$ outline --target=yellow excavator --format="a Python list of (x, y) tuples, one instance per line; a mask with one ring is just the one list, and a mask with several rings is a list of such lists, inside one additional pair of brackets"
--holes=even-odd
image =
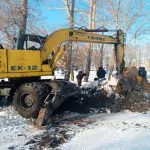
[(78, 28), (69, 29), (65, 29), (61, 29), (54, 32), (48, 36), (44, 37), (36, 35), (29, 35), (31, 34), (22, 35), (15, 40), (14, 49), (4, 49), (1, 45), (0, 54), (0, 79), (8, 78), (8, 81), (1, 80), (0, 85), (0, 96), (9, 96), (13, 99), (13, 103), (15, 108), (22, 117), (28, 118), (32, 117), (38, 119), (41, 125), (46, 125), (49, 117), (68, 97), (75, 95), (79, 93), (78, 87), (74, 84), (68, 81), (62, 80), (52, 80), (48, 79), (42, 80), (40, 76), (51, 76), (56, 65), (58, 61), (63, 54), (67, 48), (70, 42), (79, 42), (96, 43), (113, 44), (114, 46), (116, 61), (116, 68), (119, 75), (124, 67), (124, 53), (125, 33), (121, 30), (116, 30), (116, 34), (112, 36), (98, 34), (104, 32), (109, 32), (109, 30), (104, 28), (92, 29), (93, 30), (88, 29)]

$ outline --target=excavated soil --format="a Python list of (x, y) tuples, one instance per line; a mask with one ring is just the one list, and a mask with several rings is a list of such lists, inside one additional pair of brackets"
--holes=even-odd
[(146, 111), (150, 109), (150, 85), (146, 79), (143, 79), (139, 77), (133, 78), (127, 78), (123, 76), (119, 81), (117, 86), (116, 91), (119, 95), (120, 97), (115, 99), (115, 104), (113, 108), (113, 111), (119, 111), (123, 109), (129, 110), (135, 112), (142, 112)]

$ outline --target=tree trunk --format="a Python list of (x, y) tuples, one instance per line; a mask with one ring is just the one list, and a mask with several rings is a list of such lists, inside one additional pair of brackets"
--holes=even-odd
[[(90, 0), (90, 9), (89, 24), (89, 28), (92, 29), (95, 27), (95, 22), (96, 8), (96, 0)], [(91, 57), (93, 46), (93, 44), (89, 43), (88, 52), (87, 60), (86, 64), (85, 73), (86, 71), (86, 76), (84, 77), (84, 81), (87, 82), (88, 82), (89, 75), (91, 64)]]
[[(68, 0), (64, 0), (64, 3), (66, 7), (68, 14), (68, 15), (70, 22), (70, 28), (73, 28), (74, 26), (74, 14), (75, 0), (72, 0), (71, 5), (72, 5), (70, 9)], [(66, 70), (67, 70), (66, 75), (66, 80), (69, 80), (70, 76), (70, 73), (73, 74), (72, 65), (72, 60), (71, 62), (72, 58), (72, 43), (70, 43), (70, 48), (68, 52), (68, 54), (67, 58), (68, 56)], [(74, 76), (72, 76), (73, 81), (74, 80)]]
[(100, 65), (101, 66), (103, 66), (103, 53), (104, 45), (103, 43), (100, 50), (101, 52)]
[(115, 51), (113, 49), (113, 55), (111, 64), (108, 77), (108, 80), (110, 80), (114, 69), (115, 61)]
[(89, 44), (88, 50), (88, 54), (86, 66), (85, 70), (86, 76), (84, 77), (84, 81), (87, 82), (88, 82), (89, 75), (90, 71), (91, 63), (91, 54), (92, 50), (91, 52), (92, 46), (92, 44)]
[(67, 63), (66, 68), (67, 70), (66, 74), (67, 72), (66, 76), (66, 80), (70, 81), (69, 80), (72, 66), (71, 65), (72, 60), (71, 62), (72, 54), (72, 43), (71, 41), (68, 51), (67, 59)]
[(28, 4), (28, 0), (22, 0), (21, 7), (20, 21), (20, 25), (19, 34), (22, 35), (26, 33), (26, 27), (27, 21), (28, 7), (27, 9)]

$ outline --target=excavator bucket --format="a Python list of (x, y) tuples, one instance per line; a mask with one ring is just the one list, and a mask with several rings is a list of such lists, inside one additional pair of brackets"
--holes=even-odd
[(52, 116), (53, 111), (60, 107), (60, 105), (64, 103), (69, 97), (78, 95), (79, 93), (79, 88), (74, 84), (68, 81), (62, 80), (56, 80), (52, 81), (45, 83), (52, 87), (52, 90), (50, 94), (49, 92), (49, 94), (45, 100), (44, 103), (45, 108), (41, 108), (41, 109), (38, 116), (36, 123), (37, 126), (43, 126), (47, 125), (47, 124), (50, 119), (51, 114)]

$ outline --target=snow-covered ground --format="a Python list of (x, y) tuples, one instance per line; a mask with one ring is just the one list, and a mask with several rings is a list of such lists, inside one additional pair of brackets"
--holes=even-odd
[(149, 143), (150, 137), (150, 121), (149, 116), (150, 118), (150, 112), (144, 113), (146, 114), (127, 112), (121, 112), (123, 113), (112, 114), (114, 113), (108, 114), (103, 114), (93, 115), (91, 118), (95, 120), (96, 122), (90, 129), (86, 129), (82, 132), (76, 134), (75, 137), (68, 142), (64, 144), (59, 148), (62, 150), (149, 150), (150, 148), (150, 141)]
[(34, 127), (32, 123), (30, 121), (23, 118), (19, 115), (17, 113), (12, 106), (8, 106), (10, 107), (6, 107), (0, 108), (0, 150), (5, 150), (9, 148), (16, 149), (14, 150), (18, 149), (20, 150), (27, 141), (34, 136), (38, 134), (44, 133), (43, 132), (43, 130), (40, 130)]
[[(144, 113), (133, 113), (129, 111), (124, 111), (126, 112), (116, 113), (92, 114), (88, 118), (94, 122), (90, 125), (84, 128), (84, 130), (80, 130), (74, 126), (71, 127), (75, 129), (71, 132), (75, 132), (76, 134), (72, 139), (58, 148), (58, 149), (63, 150), (120, 150), (150, 150), (150, 141), (149, 143), (150, 137), (150, 112)], [(18, 115), (16, 111), (11, 107), (5, 108), (0, 109), (0, 150), (4, 150), (8, 149), (19, 150), (29, 149), (28, 145), (25, 145), (28, 141), (36, 135), (41, 135), (45, 130), (38, 129), (33, 126), (28, 120), (24, 119)], [(75, 131), (78, 130), (79, 132)], [(67, 131), (70, 132), (70, 130)]]
[[(93, 124), (90, 125), (82, 130), (80, 130), (74, 126), (71, 127), (75, 129), (71, 132), (75, 132), (76, 134), (72, 139), (58, 148), (58, 149), (63, 150), (120, 150), (150, 150), (150, 121), (149, 116), (150, 118), (150, 112), (144, 113), (134, 113), (127, 111), (119, 113), (92, 114), (90, 115), (88, 119), (93, 120)], [(8, 149), (19, 150), (29, 149), (28, 145), (25, 145), (27, 141), (28, 141), (36, 135), (40, 135), (46, 130), (37, 129), (28, 121), (19, 116), (16, 111), (15, 112), (11, 106), (10, 107), (1, 109), (0, 112), (0, 150), (4, 150)], [(67, 132), (70, 132), (69, 128)]]
[[(80, 127), (76, 128), (76, 126), (72, 126), (72, 131), (76, 135), (71, 139), (62, 145), (56, 150), (110, 150), (150, 150), (150, 112), (142, 113), (134, 113), (127, 111), (124, 112), (116, 113), (109, 113), (101, 114), (103, 113), (97, 114), (98, 113), (91, 114), (86, 117), (94, 122), (80, 131)], [(28, 150), (30, 145), (25, 145), (29, 140), (34, 138), (35, 135), (41, 135), (47, 129), (37, 129), (30, 120), (26, 120), (19, 115), (17, 113), (12, 106), (0, 108), (0, 150), (12, 149), (15, 150)], [(103, 82), (105, 84), (103, 85), (110, 93), (109, 84), (114, 85), (118, 81), (112, 78), (112, 80)], [(96, 76), (96, 72), (93, 70), (90, 74), (90, 81), (93, 81)], [(82, 82), (84, 87), (95, 85), (96, 82), (90, 84)], [(70, 132), (69, 129), (68, 127), (68, 132)], [(150, 74), (147, 75), (150, 77)]]

